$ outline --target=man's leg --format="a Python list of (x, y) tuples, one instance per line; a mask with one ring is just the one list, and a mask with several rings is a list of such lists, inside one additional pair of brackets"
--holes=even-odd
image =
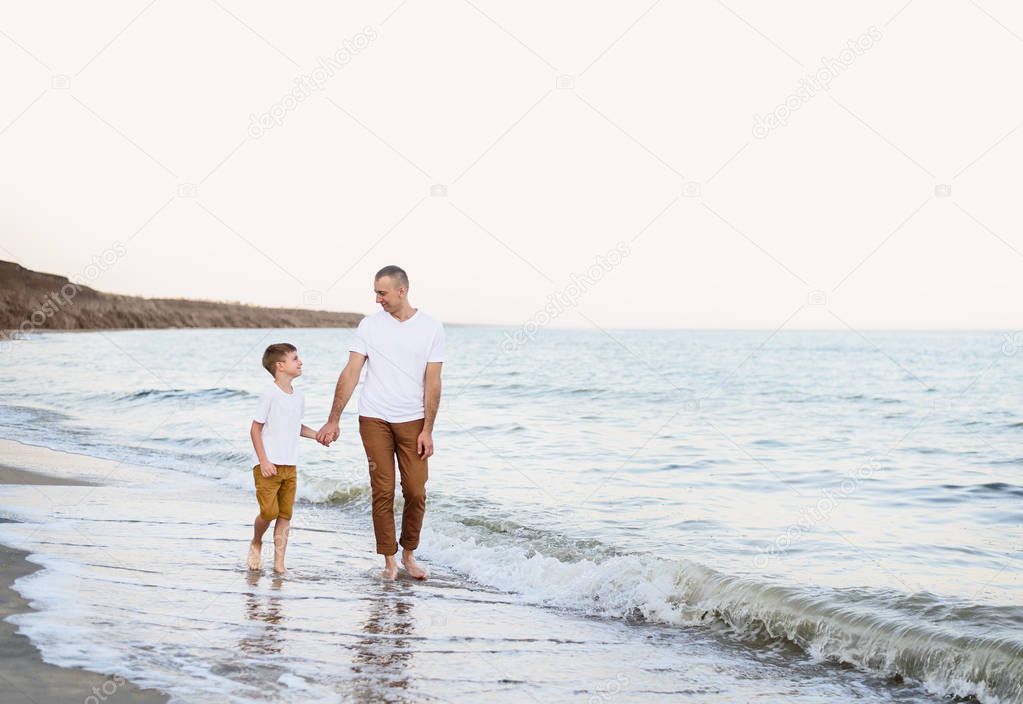
[(394, 440), (390, 424), (380, 419), (359, 416), (360, 433), (368, 459), (372, 498), (372, 511), (377, 553), (385, 556), (384, 577), (393, 579), (397, 573), (397, 566), (394, 556), (397, 552), (398, 546), (395, 537), (395, 530), (393, 510), (394, 492)]
[(426, 501), (426, 482), (428, 478), (428, 461), (418, 455), (417, 440), (424, 426), (424, 419), (414, 421), (392, 424), (399, 467), (404, 504), (401, 535), (399, 543), (403, 547), (402, 562), (409, 574), (418, 579), (425, 579), (429, 574), (415, 561), (413, 553), (419, 544), (420, 533), (425, 513)]

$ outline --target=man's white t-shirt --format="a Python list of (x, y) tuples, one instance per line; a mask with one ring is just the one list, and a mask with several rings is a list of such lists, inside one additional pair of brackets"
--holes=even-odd
[(419, 309), (409, 319), (400, 322), (384, 309), (361, 320), (349, 350), (367, 357), (367, 372), (358, 402), (359, 416), (375, 417), (395, 424), (425, 418), (424, 399), (424, 378), (427, 362), (444, 362), (444, 331), (441, 322)]
[(287, 465), (297, 465), (300, 434), (305, 407), (304, 395), (297, 388), (289, 395), (274, 382), (267, 387), (260, 398), (253, 419), (264, 424), (262, 430), (262, 440), (268, 460), (274, 464)]

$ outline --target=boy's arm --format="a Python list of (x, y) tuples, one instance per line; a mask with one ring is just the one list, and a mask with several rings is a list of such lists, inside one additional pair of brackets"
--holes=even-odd
[(313, 439), (317, 439), (317, 432), (308, 426), (302, 423), (300, 433), (300, 437)]
[(367, 357), (351, 350), (349, 360), (340, 375), (336, 385), (334, 398), (328, 420), (316, 435), (317, 440), (325, 444), (337, 440), (340, 434), (339, 427), (341, 413), (349, 400), (359, 380), (361, 372)]
[(262, 440), (262, 430), (264, 423), (253, 420), (250, 431), (250, 435), (254, 449), (260, 464), (261, 473), (265, 478), (277, 474), (276, 467), (267, 457)]

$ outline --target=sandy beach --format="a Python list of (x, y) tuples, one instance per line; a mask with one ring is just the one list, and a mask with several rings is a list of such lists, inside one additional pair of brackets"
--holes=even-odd
[[(89, 697), (116, 704), (132, 702), (146, 704), (168, 701), (166, 696), (153, 690), (143, 690), (117, 676), (99, 674), (80, 669), (58, 667), (44, 662), (38, 649), (7, 620), (9, 616), (30, 611), (29, 604), (11, 587), (14, 581), (41, 568), (25, 559), (27, 553), (0, 545), (0, 680), (3, 684), (3, 701), (7, 704), (39, 704), (47, 702), (95, 701)], [(70, 485), (89, 485), (82, 481), (54, 477), (0, 465), (0, 484), (15, 484), (41, 486)]]
[(42, 473), (5, 466), (0, 466), (0, 484), (15, 484), (47, 486), (45, 485), (86, 486), (93, 484), (89, 482), (70, 478), (63, 478), (47, 475)]

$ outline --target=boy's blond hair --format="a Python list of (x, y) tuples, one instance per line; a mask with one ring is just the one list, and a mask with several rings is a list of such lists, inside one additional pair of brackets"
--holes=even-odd
[(297, 348), (293, 345), (289, 343), (275, 343), (267, 347), (262, 358), (262, 365), (272, 376), (276, 377), (276, 364), (280, 361), (284, 361), (288, 353), (297, 352)]

